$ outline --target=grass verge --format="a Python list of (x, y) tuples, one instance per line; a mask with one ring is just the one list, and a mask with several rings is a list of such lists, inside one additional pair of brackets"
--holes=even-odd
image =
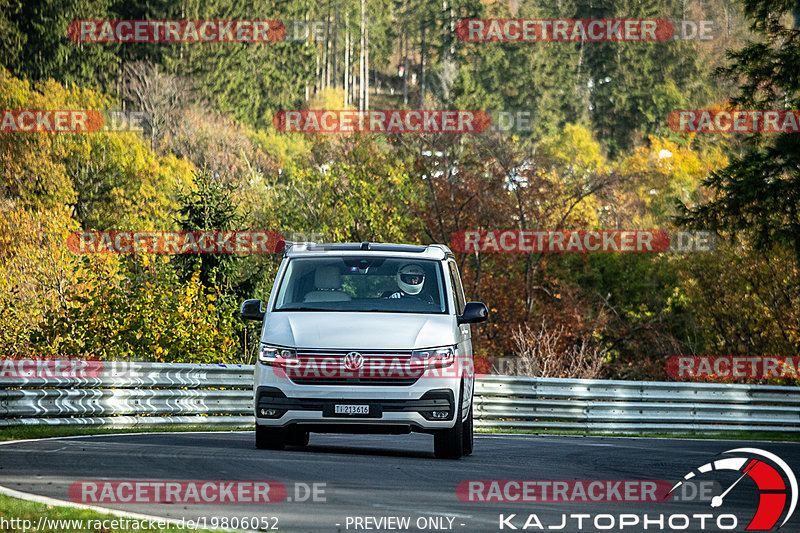
[(203, 532), (211, 530), (190, 529), (177, 527), (167, 524), (129, 518), (122, 518), (96, 511), (50, 505), (18, 499), (0, 494), (0, 532), (60, 533), (65, 532), (127, 533), (131, 531), (143, 532), (152, 531), (177, 533), (182, 532)]
[(249, 427), (197, 426), (161, 426), (126, 428), (100, 427), (80, 427), (33, 425), (25, 425), (0, 428), (0, 441), (31, 439), (53, 437), (126, 433), (189, 432), (204, 431), (229, 431), (233, 430), (242, 431), (253, 430)]

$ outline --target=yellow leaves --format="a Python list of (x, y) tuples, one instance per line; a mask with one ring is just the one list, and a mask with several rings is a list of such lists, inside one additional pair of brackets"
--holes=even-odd
[(13, 77), (10, 73), (4, 66), (0, 65), (0, 94), (0, 106), (4, 109), (8, 109), (21, 108), (26, 106), (30, 90), (30, 83), (26, 80)]
[[(149, 144), (135, 132), (101, 132), (89, 134), (64, 134), (6, 135), (0, 136), (0, 186), (5, 188), (11, 198), (33, 208), (48, 208), (58, 204), (74, 204), (81, 200), (80, 212), (84, 214), (81, 221), (85, 227), (111, 227), (124, 220), (128, 229), (165, 228), (175, 223), (171, 214), (175, 207), (175, 196), (178, 189), (187, 183), (191, 172), (191, 164), (172, 155), (158, 159), (150, 149)], [(88, 89), (66, 88), (52, 80), (39, 83), (33, 89), (27, 81), (16, 79), (0, 66), (0, 108), (75, 109), (108, 109), (113, 107), (110, 97)], [(111, 189), (112, 193), (97, 195), (99, 183)]]
[(543, 156), (556, 166), (565, 169), (572, 169), (575, 174), (579, 175), (604, 171), (607, 163), (603, 155), (601, 146), (592, 136), (591, 132), (583, 126), (575, 124), (567, 124), (562, 131), (553, 137), (545, 139), (540, 143), (539, 148)]
[[(120, 259), (109, 254), (75, 255), (65, 247), (66, 236), (79, 227), (71, 217), (69, 210), (63, 207), (35, 211), (7, 204), (0, 206), (0, 252), (3, 256), (1, 273), (0, 308), (13, 309), (21, 313), (22, 320), (15, 320), (13, 315), (0, 313), (0, 332), (12, 326), (15, 331), (14, 338), (20, 340), (46, 320), (54, 320), (66, 313), (81, 312), (87, 308), (97, 309), (99, 313), (103, 313), (106, 305), (102, 297), (103, 291), (117, 284)], [(5, 344), (3, 350), (25, 352), (27, 344), (16, 345), (13, 340)], [(51, 348), (57, 349), (58, 339), (54, 335)]]
[(640, 202), (647, 206), (648, 213), (644, 214), (644, 220), (655, 219), (651, 223), (661, 224), (667, 223), (673, 214), (673, 202), (674, 197), (691, 206), (696, 200), (696, 196), (703, 179), (715, 169), (723, 166), (728, 162), (721, 151), (716, 147), (701, 151), (693, 150), (691, 146), (685, 146), (664, 138), (651, 136), (647, 144), (636, 148), (619, 163), (619, 171), (626, 190), (632, 196), (631, 200)]
[(314, 95), (308, 105), (309, 109), (322, 109), (337, 110), (344, 109), (342, 103), (344, 100), (344, 91), (340, 89), (327, 88)]

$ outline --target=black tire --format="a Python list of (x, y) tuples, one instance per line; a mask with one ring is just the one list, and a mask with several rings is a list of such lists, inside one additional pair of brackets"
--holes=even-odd
[(309, 441), (309, 432), (300, 430), (292, 430), (287, 433), (284, 440), (286, 445), (295, 446), (300, 446), (300, 447), (308, 445)]
[(285, 442), (285, 436), (283, 430), (280, 428), (273, 428), (264, 426), (256, 425), (255, 432), (255, 442), (256, 448), (261, 449), (280, 450), (284, 448)]
[(472, 454), (473, 450), (473, 407), (471, 403), (470, 407), (469, 412), (467, 419), (464, 423), (463, 434), (463, 455), (468, 456)]
[(463, 394), (463, 381), (460, 388), (459, 397), (455, 403), (455, 414), (456, 421), (453, 428), (444, 430), (437, 430), (434, 434), (434, 457), (442, 459), (459, 459), (464, 453), (464, 434), (463, 436), (464, 424), (461, 415), (461, 397)]

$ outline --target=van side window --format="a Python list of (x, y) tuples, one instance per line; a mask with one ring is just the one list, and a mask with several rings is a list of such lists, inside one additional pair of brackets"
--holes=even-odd
[(456, 307), (456, 315), (462, 315), (465, 307), (465, 300), (458, 270), (454, 261), (448, 261), (448, 267), (451, 280), (451, 284), (453, 292), (453, 297)]

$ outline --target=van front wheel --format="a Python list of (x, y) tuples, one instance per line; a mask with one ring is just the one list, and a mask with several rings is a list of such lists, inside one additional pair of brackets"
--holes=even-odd
[[(456, 402), (456, 411), (454, 414), (456, 421), (453, 428), (444, 430), (437, 430), (434, 434), (434, 457), (444, 459), (458, 459), (464, 455), (464, 423), (461, 416), (460, 402)], [(463, 395), (463, 382), (461, 388), (460, 395)]]
[(284, 448), (285, 443), (283, 430), (280, 428), (274, 428), (258, 425), (255, 426), (255, 440), (256, 448), (261, 449), (280, 450)]
[(467, 420), (464, 422), (463, 435), (464, 442), (463, 447), (463, 454), (467, 456), (471, 455), (473, 451), (473, 407), (471, 404)]

